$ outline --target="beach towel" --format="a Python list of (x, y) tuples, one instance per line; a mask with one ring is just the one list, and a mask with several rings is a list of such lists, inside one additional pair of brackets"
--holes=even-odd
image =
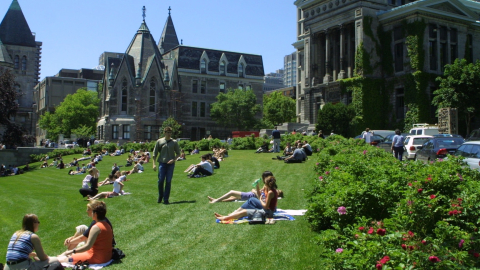
[(276, 209), (278, 210), (274, 213), (277, 214), (283, 214), (293, 216), (303, 215), (305, 214), (307, 210), (306, 209), (300, 210), (294, 210), (288, 209), (290, 210)]
[[(243, 218), (232, 220), (228, 220), (222, 221), (218, 219), (216, 219), (216, 223), (225, 224), (248, 224), (249, 220), (248, 221), (247, 217), (241, 217)], [(296, 219), (293, 216), (285, 214), (277, 213), (277, 211), (274, 215), (273, 220), (278, 221), (284, 220), (288, 220), (292, 221)]]
[[(91, 269), (100, 269), (111, 264), (113, 261), (113, 259), (107, 262), (108, 263), (98, 264), (90, 264), (89, 267)], [(68, 263), (62, 263), (62, 265), (66, 268), (73, 268), (74, 266), (74, 264)]]

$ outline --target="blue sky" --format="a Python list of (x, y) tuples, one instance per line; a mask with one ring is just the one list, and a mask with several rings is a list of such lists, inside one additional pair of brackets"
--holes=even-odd
[[(126, 0), (84, 0), (80, 1), (36, 0), (18, 0), (32, 32), (36, 32), (36, 41), (43, 41), (42, 54), (41, 78), (54, 75), (62, 68), (92, 68), (98, 65), (98, 58), (103, 51), (124, 52), (142, 22), (142, 6), (146, 6), (146, 22), (157, 44), (168, 15), (168, 7), (172, 6), (171, 14), (179, 39), (183, 39), (184, 45), (263, 55), (265, 74), (283, 68), (283, 57), (295, 51), (291, 44), (295, 42), (296, 30), (296, 8), (292, 0), (245, 0), (241, 1), (225, 0), (147, 0), (140, 1)], [(0, 6), (0, 15), (2, 19), (11, 4), (11, 0), (5, 0)]]

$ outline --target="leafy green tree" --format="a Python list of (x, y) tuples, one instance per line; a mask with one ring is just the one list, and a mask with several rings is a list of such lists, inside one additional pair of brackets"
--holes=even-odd
[(164, 129), (167, 127), (171, 127), (172, 129), (172, 133), (171, 137), (174, 138), (178, 138), (181, 136), (182, 132), (182, 125), (177, 122), (173, 117), (169, 117), (169, 118), (165, 120), (162, 124), (162, 126), (160, 132), (160, 137), (164, 137)]
[(73, 134), (77, 135), (77, 138), (82, 139), (89, 139), (91, 135), (95, 135), (95, 129), (91, 126), (81, 125), (80, 127), (71, 130), (71, 134)]
[(235, 89), (235, 90), (230, 89), (225, 93), (220, 93), (217, 97), (217, 102), (212, 104), (210, 112), (211, 118), (224, 127), (235, 127), (239, 130), (248, 130), (254, 127), (259, 122), (257, 118), (255, 117), (257, 113), (261, 111), (261, 106), (257, 103), (257, 99), (252, 90)]
[(470, 127), (472, 119), (479, 114), (478, 106), (478, 102), (480, 99), (480, 61), (477, 60), (475, 63), (470, 63), (465, 59), (456, 59), (453, 64), (447, 64), (445, 67), (444, 75), (436, 79), (440, 84), (440, 88), (433, 92), (434, 96), (432, 103), (434, 105), (438, 108), (457, 108), (458, 115), (459, 119), (462, 118), (465, 120), (466, 130), (466, 134), (470, 134)]
[(329, 134), (332, 129), (335, 134), (339, 134), (345, 137), (350, 136), (354, 134), (349, 134), (351, 120), (356, 116), (354, 110), (352, 106), (348, 106), (340, 102), (336, 104), (329, 103), (325, 104), (321, 110), (319, 110), (317, 119), (318, 119), (316, 127), (317, 130), (322, 130), (324, 134)]
[(295, 100), (282, 94), (281, 92), (274, 92), (264, 96), (263, 101), (263, 119), (274, 125), (286, 122), (295, 122), (296, 118), (296, 105)]
[(96, 124), (99, 111), (99, 99), (97, 96), (97, 92), (88, 91), (84, 88), (79, 88), (75, 94), (71, 95), (67, 95), (63, 102), (55, 108), (55, 112), (52, 113), (48, 112), (40, 117), (39, 124), (41, 128), (47, 130), (47, 138), (55, 140), (57, 139), (59, 134), (63, 134), (67, 137), (71, 136), (72, 131), (84, 126), (88, 128), (96, 129)]

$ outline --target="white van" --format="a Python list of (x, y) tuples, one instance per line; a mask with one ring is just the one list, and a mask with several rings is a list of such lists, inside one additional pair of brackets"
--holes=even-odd
[(409, 132), (411, 135), (434, 135), (439, 134), (438, 127), (437, 125), (432, 125), (425, 123), (421, 124), (414, 124), (413, 127)]

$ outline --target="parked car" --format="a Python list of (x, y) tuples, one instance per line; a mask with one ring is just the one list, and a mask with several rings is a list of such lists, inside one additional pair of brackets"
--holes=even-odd
[[(393, 138), (395, 135), (394, 131), (393, 133), (387, 135), (381, 143), (377, 144), (377, 146), (383, 149), (389, 153), (392, 153), (391, 147), (393, 139)], [(405, 133), (400, 134), (405, 138), (411, 134)]]
[(71, 148), (69, 149), (76, 147), (78, 147), (78, 144), (75, 142), (69, 140), (65, 140), (64, 142), (65, 148)]
[(447, 154), (454, 154), (457, 148), (464, 143), (464, 139), (460, 137), (433, 137), (421, 146), (417, 152), (414, 158), (416, 160), (421, 160), (427, 162), (433, 161), (439, 158), (445, 158)]
[(405, 159), (414, 159), (418, 149), (425, 143), (434, 137), (427, 135), (409, 135), (405, 137), (404, 146), (404, 155)]
[[(385, 139), (382, 136), (375, 134), (371, 137), (371, 140), (370, 145), (374, 145), (375, 146), (377, 145)], [(357, 136), (356, 135), (355, 139), (362, 139), (362, 134), (361, 134)]]
[(465, 157), (464, 161), (468, 164), (470, 168), (478, 170), (480, 170), (480, 141), (470, 141), (463, 144), (455, 151), (454, 155), (457, 156), (461, 156)]
[(480, 129), (476, 129), (474, 130), (469, 134), (471, 135), (466, 138), (466, 141), (480, 141)]
[(427, 123), (423, 124), (414, 124), (413, 127), (409, 132), (411, 135), (432, 135), (439, 134), (438, 126), (436, 125), (425, 124)]
[(370, 131), (374, 133), (372, 134), (379, 135), (385, 138), (388, 135), (393, 134), (396, 132), (393, 130), (372, 130)]

